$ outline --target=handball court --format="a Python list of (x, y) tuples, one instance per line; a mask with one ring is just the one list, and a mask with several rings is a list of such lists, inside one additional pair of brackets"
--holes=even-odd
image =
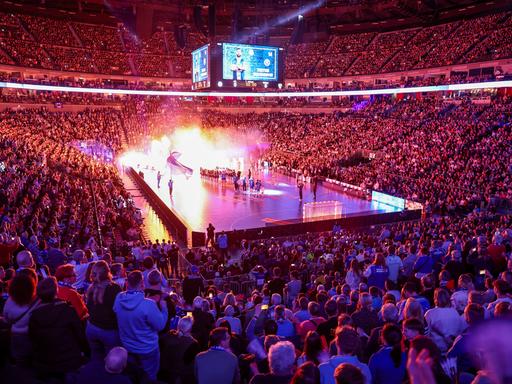
[(254, 179), (260, 179), (263, 187), (263, 194), (257, 194), (234, 190), (233, 182), (229, 179), (225, 182), (200, 176), (196, 174), (187, 179), (184, 175), (173, 176), (173, 195), (169, 196), (168, 178), (162, 177), (160, 187), (158, 189), (156, 171), (144, 170), (144, 180), (155, 193), (191, 231), (204, 232), (209, 223), (213, 224), (217, 231), (226, 231), (250, 229), (272, 226), (354, 216), (366, 216), (401, 211), (398, 208), (381, 203), (369, 201), (346, 194), (341, 191), (318, 184), (316, 202), (337, 201), (341, 204), (341, 214), (303, 219), (303, 205), (314, 201), (312, 192), (309, 184), (305, 185), (303, 191), (303, 201), (299, 201), (299, 192), (294, 178), (266, 170), (253, 174)]

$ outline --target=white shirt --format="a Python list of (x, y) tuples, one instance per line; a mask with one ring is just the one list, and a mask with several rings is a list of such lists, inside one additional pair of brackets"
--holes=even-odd
[(454, 308), (450, 307), (444, 308), (436, 307), (429, 310), (425, 313), (425, 318), (428, 328), (428, 334), (432, 339), (436, 345), (440, 348), (441, 352), (446, 352), (451, 346), (450, 340), (452, 341), (462, 332), (465, 327), (458, 313)]
[(82, 264), (76, 264), (74, 268), (76, 276), (76, 281), (73, 285), (77, 288), (81, 288), (84, 284), (89, 263), (86, 263)]
[(400, 269), (403, 269), (403, 263), (400, 257), (395, 255), (390, 255), (386, 257), (386, 264), (389, 270), (389, 280), (396, 282), (398, 279), (398, 277)]

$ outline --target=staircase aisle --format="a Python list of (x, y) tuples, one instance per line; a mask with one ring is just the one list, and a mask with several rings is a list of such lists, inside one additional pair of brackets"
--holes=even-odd
[(154, 210), (142, 195), (137, 187), (128, 175), (120, 168), (119, 171), (121, 178), (126, 190), (129, 192), (137, 208), (141, 210), (143, 220), (142, 233), (144, 239), (154, 241), (157, 239), (162, 240), (174, 239), (172, 236), (167, 230)]

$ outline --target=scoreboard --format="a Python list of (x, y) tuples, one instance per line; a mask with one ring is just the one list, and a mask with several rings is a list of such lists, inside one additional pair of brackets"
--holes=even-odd
[(210, 80), (209, 49), (209, 45), (205, 45), (197, 49), (192, 52), (192, 78), (193, 88), (197, 89), (210, 87)]
[(283, 75), (283, 49), (279, 47), (231, 43), (218, 43), (214, 45), (205, 45), (192, 52), (192, 89), (209, 88), (215, 89), (224, 88), (251, 88), (256, 87), (273, 88), (282, 87)]

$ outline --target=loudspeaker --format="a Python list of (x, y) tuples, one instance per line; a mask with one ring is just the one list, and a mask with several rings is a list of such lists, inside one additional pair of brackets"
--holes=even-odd
[(241, 12), (240, 11), (238, 4), (236, 4), (233, 10), (232, 16), (231, 29), (232, 30), (231, 39), (234, 42), (238, 42), (239, 24), (239, 20)]
[(216, 35), (216, 9), (215, 4), (210, 4), (208, 10), (208, 34), (210, 38), (214, 38)]
[(293, 44), (299, 44), (303, 42), (303, 40), (305, 29), (305, 25), (304, 18), (300, 16), (297, 19), (297, 23), (291, 36), (290, 43)]
[(174, 34), (175, 40), (177, 45), (180, 49), (184, 49), (186, 45), (186, 31), (185, 26), (180, 26), (176, 25), (175, 27)]

